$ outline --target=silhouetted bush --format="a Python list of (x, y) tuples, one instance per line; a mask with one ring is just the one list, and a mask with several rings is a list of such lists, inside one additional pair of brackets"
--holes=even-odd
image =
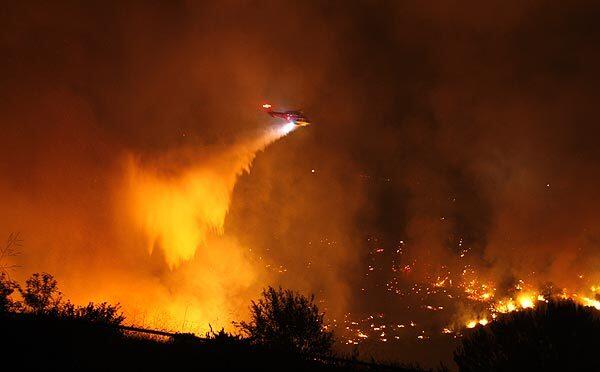
[(600, 312), (594, 308), (581, 306), (569, 300), (538, 304), (537, 308), (500, 315), (495, 321), (484, 327), (479, 327), (465, 337), (456, 352), (454, 358), (461, 371), (501, 371), (526, 370), (600, 370), (600, 359), (596, 354), (600, 347)]
[(18, 303), (12, 300), (10, 297), (19, 287), (17, 283), (12, 280), (4, 273), (0, 273), (0, 313), (2, 313), (10, 311), (14, 311), (17, 306), (18, 308)]
[(110, 326), (117, 326), (121, 324), (125, 318), (120, 311), (120, 305), (112, 305), (105, 302), (99, 304), (95, 304), (91, 302), (85, 306), (75, 306), (69, 302), (68, 302), (57, 305), (56, 310), (56, 315), (62, 317), (83, 321), (92, 324)]
[(215, 333), (210, 326), (210, 332), (206, 332), (205, 336), (205, 340), (210, 344), (216, 346), (226, 346), (224, 347), (232, 346), (248, 345), (248, 340), (245, 339), (238, 335), (230, 333), (221, 328), (221, 330)]
[(57, 282), (52, 275), (45, 273), (34, 273), (31, 277), (26, 280), (25, 289), (19, 288), (19, 290), (26, 306), (34, 312), (39, 313), (45, 312), (57, 307), (60, 303), (61, 299), (61, 294), (58, 290)]
[(334, 340), (333, 333), (325, 328), (323, 322), (323, 314), (319, 313), (318, 307), (314, 303), (314, 295), (309, 298), (290, 290), (275, 289), (270, 287), (262, 291), (262, 298), (257, 302), (253, 301), (251, 305), (251, 321), (237, 324), (240, 329), (247, 335), (251, 342), (271, 348), (313, 357), (321, 357), (331, 355)]
[[(20, 288), (16, 283), (9, 280), (2, 274), (0, 277), (0, 307), (5, 303), (13, 310), (19, 309), (35, 314), (39, 317), (45, 316), (47, 318), (73, 320), (95, 325), (111, 326), (112, 327), (120, 325), (125, 318), (120, 311), (120, 305), (112, 305), (105, 302), (99, 304), (95, 304), (91, 302), (84, 306), (77, 306), (68, 301), (63, 302), (61, 293), (58, 289), (57, 281), (49, 273), (34, 273), (31, 277), (26, 280), (25, 289)], [(9, 297), (17, 288), (24, 300), (24, 306), (17, 302), (11, 301)]]
[(269, 289), (264, 291), (262, 299), (252, 304), (253, 322), (239, 324), (250, 339), (221, 330), (207, 333), (204, 339), (189, 333), (166, 334), (169, 340), (139, 336), (135, 327), (119, 327), (124, 318), (120, 313), (120, 308), (106, 303), (78, 306), (62, 300), (56, 281), (48, 274), (34, 274), (27, 280), (25, 289), (19, 289), (17, 284), (4, 276), (0, 276), (0, 300), (12, 307), (10, 296), (17, 288), (26, 299), (26, 305), (0, 313), (0, 329), (5, 340), (11, 340), (2, 347), (3, 354), (18, 361), (21, 370), (125, 370), (146, 371), (187, 370), (198, 367), (205, 371), (255, 370), (318, 371), (411, 371), (420, 369), (364, 362), (342, 358), (307, 358), (306, 356), (330, 356), (334, 336), (323, 328), (323, 318), (312, 300), (291, 291)]

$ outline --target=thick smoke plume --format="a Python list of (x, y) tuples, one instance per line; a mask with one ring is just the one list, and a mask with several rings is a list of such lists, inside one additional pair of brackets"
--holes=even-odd
[(214, 146), (202, 149), (186, 148), (178, 149), (150, 162), (142, 163), (138, 160), (130, 159), (127, 168), (127, 184), (123, 186), (129, 199), (124, 203), (129, 205), (131, 215), (135, 224), (146, 233), (148, 241), (148, 250), (151, 255), (155, 247), (160, 247), (169, 267), (173, 268), (193, 257), (198, 247), (205, 246), (208, 235), (212, 233), (222, 234), (226, 215), (229, 209), (233, 189), (237, 179), (243, 172), (249, 172), (253, 160), (257, 152), (264, 149), (267, 145), (287, 133), (284, 127), (267, 131), (253, 139), (244, 139), (228, 146)]

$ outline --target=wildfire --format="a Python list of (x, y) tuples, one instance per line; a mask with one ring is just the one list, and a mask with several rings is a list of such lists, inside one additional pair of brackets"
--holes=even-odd
[(600, 301), (596, 300), (586, 297), (580, 297), (581, 303), (586, 306), (591, 306), (599, 310), (600, 310)]
[[(539, 302), (546, 302), (548, 301), (544, 295), (529, 292), (525, 293), (520, 293), (515, 301), (513, 298), (508, 298), (489, 303), (489, 311), (493, 321), (499, 313), (507, 313), (535, 308)], [(575, 294), (569, 294), (564, 291), (558, 297), (562, 299), (570, 299), (584, 306), (590, 306), (600, 310), (600, 301), (583, 295)], [(473, 328), (479, 324), (483, 326), (487, 325), (491, 321), (486, 318), (479, 319), (471, 319), (465, 322), (465, 328)]]
[[(413, 284), (405, 282), (421, 270), (419, 261), (413, 259), (401, 261), (404, 249), (397, 249), (393, 260), (389, 268), (394, 277), (385, 284), (386, 290), (393, 296), (410, 297), (412, 301), (419, 298), (422, 304), (410, 307), (414, 310), (447, 317), (450, 321), (436, 333), (425, 335), (429, 330), (426, 321), (418, 324), (413, 321), (395, 319), (396, 314), (390, 314), (390, 320), (384, 313), (377, 313), (362, 319), (353, 318), (351, 314), (346, 314), (345, 330), (350, 337), (347, 345), (358, 345), (362, 343), (393, 342), (410, 338), (424, 341), (437, 337), (460, 338), (464, 330), (487, 326), (492, 323), (502, 314), (534, 309), (542, 302), (548, 302), (551, 298), (570, 299), (584, 306), (592, 306), (600, 310), (600, 298), (594, 299), (600, 291), (600, 286), (587, 286), (588, 291), (570, 291), (564, 288), (558, 291), (552, 287), (538, 287), (534, 275), (527, 279), (519, 279), (510, 287), (500, 286), (493, 280), (483, 278), (473, 265), (467, 264), (457, 273), (453, 273), (449, 265), (444, 264), (440, 265), (440, 270), (429, 270), (433, 273), (427, 282), (416, 280)], [(366, 240), (372, 244), (371, 258), (364, 267), (365, 278), (371, 278), (370, 273), (385, 271), (386, 258), (382, 255), (385, 251), (378, 239), (370, 237)], [(368, 295), (364, 290), (367, 284), (359, 286), (363, 295)]]
[(517, 300), (521, 308), (532, 308), (534, 307), (534, 303), (533, 300), (534, 296), (527, 294), (521, 294), (518, 298)]

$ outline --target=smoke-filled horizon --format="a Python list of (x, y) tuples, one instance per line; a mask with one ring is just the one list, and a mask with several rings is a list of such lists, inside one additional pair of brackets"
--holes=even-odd
[[(132, 321), (204, 330), (209, 322), (221, 327), (244, 316), (249, 302), (265, 285), (279, 285), (317, 294), (330, 318), (340, 319), (345, 314), (381, 314), (419, 323), (423, 304), (396, 294), (416, 289), (415, 283), (448, 285), (449, 280), (492, 284), (496, 297), (511, 296), (520, 285), (542, 292), (550, 287), (577, 292), (598, 284), (600, 155), (597, 100), (600, 30), (597, 24), (600, 8), (592, 2), (466, 2), (454, 5), (393, 2), (287, 2), (245, 1), (205, 3), (175, 2), (145, 4), (67, 3), (13, 3), (0, 12), (0, 121), (2, 128), (0, 139), (0, 237), (19, 231), (25, 243), (14, 276), (22, 278), (37, 270), (55, 274), (65, 294), (81, 302), (105, 300), (123, 303)], [(274, 142), (260, 134), (280, 124), (259, 109), (266, 100), (281, 109), (302, 109), (314, 123)], [(450, 324), (475, 311), (460, 304), (435, 324)]]

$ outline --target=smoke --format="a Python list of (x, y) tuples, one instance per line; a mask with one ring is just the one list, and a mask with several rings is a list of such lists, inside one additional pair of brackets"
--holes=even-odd
[[(230, 144), (201, 147), (182, 147), (161, 156), (144, 161), (131, 155), (127, 157), (123, 182), (115, 191), (121, 194), (115, 207), (115, 216), (130, 216), (119, 224), (139, 232), (148, 249), (148, 254), (156, 256), (155, 272), (149, 275), (124, 278), (124, 282), (133, 283), (146, 282), (141, 296), (134, 301), (122, 290), (135, 291), (131, 285), (121, 285), (111, 293), (124, 292), (118, 299), (124, 305), (131, 322), (139, 321), (154, 326), (198, 332), (206, 328), (208, 324), (229, 327), (232, 321), (245, 317), (244, 309), (264, 283), (256, 281), (263, 269), (253, 262), (248, 250), (233, 238), (224, 235), (223, 225), (230, 206), (232, 192), (239, 176), (245, 172), (249, 172), (256, 153), (263, 150), (271, 143), (293, 130), (288, 124), (259, 133), (244, 133)], [(147, 319), (148, 297), (152, 297), (151, 304), (163, 314), (161, 319)], [(145, 315), (143, 319), (131, 309)], [(163, 258), (168, 268), (161, 267)], [(154, 280), (160, 280), (155, 285), (150, 284)]]
[[(147, 326), (201, 332), (209, 325), (229, 327), (232, 320), (242, 319), (249, 302), (268, 281), (263, 267), (254, 262), (254, 258), (234, 237), (223, 235), (223, 227), (237, 178), (249, 170), (257, 153), (294, 129), (285, 124), (266, 130), (244, 131), (228, 143), (179, 147), (161, 154), (137, 155), (130, 151), (112, 157), (114, 163), (97, 168), (85, 167), (87, 161), (73, 169), (61, 161), (72, 156), (54, 152), (54, 156), (45, 156), (34, 169), (39, 175), (32, 175), (36, 187), (25, 192), (18, 185), (22, 178), (7, 181), (2, 189), (4, 207), (2, 217), (3, 232), (18, 231), (24, 239), (24, 247), (16, 263), (25, 269), (12, 273), (22, 279), (33, 271), (49, 271), (58, 277), (62, 290), (74, 302), (109, 301), (122, 304), (129, 321)], [(58, 115), (67, 124), (73, 119), (75, 113), (86, 112), (70, 95), (60, 94), (62, 105), (56, 105), (56, 94), (49, 99), (52, 105), (40, 106), (45, 112), (31, 114), (32, 120), (39, 120), (38, 115), (48, 117), (48, 113), (68, 106), (69, 116)], [(77, 149), (73, 156), (81, 161), (91, 154)], [(91, 174), (91, 179), (80, 180), (68, 173)], [(69, 127), (57, 135), (64, 140), (68, 136)], [(82, 124), (84, 115), (75, 114)]]
[[(382, 314), (425, 325), (421, 301), (389, 289), (392, 282), (402, 292), (450, 274), (496, 284), (498, 293), (509, 294), (520, 278), (533, 287), (585, 289), (598, 282), (600, 155), (596, 122), (599, 52), (598, 5), (583, 1), (570, 4), (532, 1), (508, 6), (503, 2), (469, 2), (452, 6), (401, 3), (321, 2), (275, 3), (238, 1), (213, 3), (123, 4), (13, 4), (0, 13), (1, 96), (0, 237), (19, 231), (25, 242), (15, 277), (43, 270), (56, 275), (66, 295), (77, 301), (106, 300), (125, 304), (130, 321), (153, 324), (196, 330), (211, 321), (215, 327), (243, 317), (248, 304), (266, 284), (276, 284), (316, 294), (330, 319), (351, 313)], [(285, 109), (303, 109), (314, 123), (285, 137), (262, 133), (267, 118), (257, 109), (266, 99)], [(451, 306), (435, 313), (448, 322)]]
[(155, 247), (160, 247), (170, 269), (193, 257), (198, 247), (206, 244), (207, 236), (211, 233), (222, 234), (224, 221), (230, 206), (232, 192), (238, 177), (244, 172), (249, 172), (251, 165), (256, 153), (262, 150), (269, 144), (293, 129), (286, 126), (271, 130), (255, 139), (245, 139), (227, 146), (214, 146), (202, 149), (180, 148), (150, 162), (141, 163), (139, 159), (130, 158), (127, 167), (127, 183), (123, 188), (128, 197), (126, 202), (129, 206), (132, 219), (138, 228), (143, 230), (148, 239), (148, 250), (151, 255)]

